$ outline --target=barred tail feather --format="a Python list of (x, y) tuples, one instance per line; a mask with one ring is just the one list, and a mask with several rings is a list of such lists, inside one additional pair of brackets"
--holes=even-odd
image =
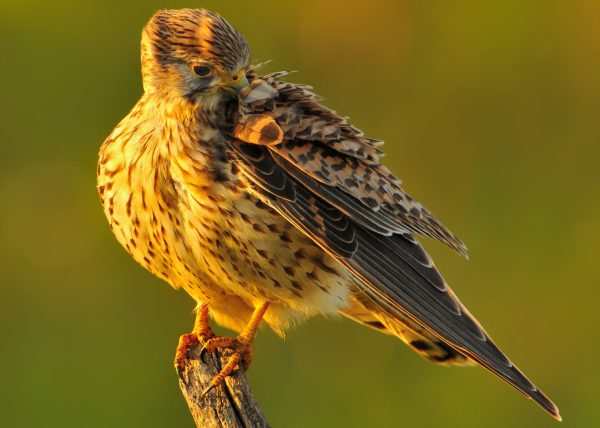
[(343, 315), (357, 322), (386, 334), (396, 336), (417, 353), (435, 364), (449, 366), (473, 366), (477, 364), (428, 332), (423, 328), (407, 317), (402, 319), (393, 317), (378, 309), (365, 298), (361, 298), (357, 295), (352, 295), (351, 304), (348, 308), (340, 311)]

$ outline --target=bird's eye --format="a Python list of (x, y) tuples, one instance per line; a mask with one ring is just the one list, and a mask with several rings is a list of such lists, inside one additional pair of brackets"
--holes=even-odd
[(193, 69), (194, 72), (197, 76), (204, 77), (208, 76), (211, 72), (211, 68), (209, 66), (201, 65), (196, 65), (198, 66), (194, 66)]

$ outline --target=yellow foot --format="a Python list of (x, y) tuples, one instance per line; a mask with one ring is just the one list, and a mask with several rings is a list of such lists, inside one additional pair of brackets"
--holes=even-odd
[(185, 365), (188, 358), (188, 354), (191, 346), (199, 342), (199, 336), (195, 333), (190, 333), (181, 336), (177, 347), (176, 352), (174, 363), (175, 368), (180, 378), (185, 368)]
[(192, 333), (186, 334), (180, 337), (178, 346), (176, 352), (174, 365), (180, 378), (185, 368), (185, 364), (188, 358), (188, 354), (192, 346), (198, 343), (204, 343), (215, 337), (213, 332), (208, 323), (208, 305), (202, 305), (197, 312), (195, 324)]
[(217, 376), (212, 379), (208, 387), (203, 391), (203, 395), (207, 394), (213, 388), (222, 384), (226, 377), (230, 376), (240, 363), (245, 371), (249, 368), (252, 360), (253, 350), (253, 344), (245, 338), (241, 336), (237, 338), (227, 337), (215, 337), (204, 342), (200, 355), (201, 359), (206, 352), (212, 352), (217, 349), (229, 349), (233, 351), (227, 362), (223, 367)]
[(270, 303), (265, 302), (254, 310), (254, 312), (250, 320), (239, 337), (235, 338), (227, 337), (214, 337), (205, 341), (200, 354), (201, 358), (206, 351), (211, 352), (217, 349), (227, 348), (233, 351), (227, 362), (218, 375), (213, 378), (207, 388), (203, 391), (203, 395), (207, 394), (211, 389), (222, 384), (226, 377), (230, 376), (241, 361), (244, 369), (248, 369), (252, 360), (253, 350), (253, 342), (256, 331)]

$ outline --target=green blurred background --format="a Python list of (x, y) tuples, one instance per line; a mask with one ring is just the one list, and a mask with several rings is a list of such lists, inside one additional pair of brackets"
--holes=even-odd
[[(62, 0), (0, 0), (0, 266), (0, 427), (192, 427), (171, 363), (179, 335), (191, 330), (193, 301), (182, 292), (176, 292), (135, 264), (110, 234), (95, 189), (96, 158), (101, 142), (140, 96), (139, 37), (142, 26), (159, 7), (205, 7), (220, 12), (247, 36), (256, 62), (274, 58), (267, 70), (296, 69), (293, 80), (311, 84), (335, 108), (372, 136), (386, 140), (386, 161), (405, 181), (406, 189), (421, 200), (470, 246), (469, 263), (434, 242), (426, 242), (450, 284), (515, 362), (558, 403), (568, 427), (598, 427), (599, 283), (600, 201), (600, 4), (596, 1), (392, 1), (238, 2), (208, 1), (82, 2)], [(395, 340), (341, 319), (314, 319), (293, 331), (284, 342), (265, 330), (258, 335), (255, 362), (248, 376), (273, 427), (434, 427), (550, 427), (559, 426), (532, 403), (482, 369), (451, 369), (433, 366)]]

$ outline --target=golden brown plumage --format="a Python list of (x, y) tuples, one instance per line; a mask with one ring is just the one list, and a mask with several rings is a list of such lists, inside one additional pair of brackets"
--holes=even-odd
[[(252, 339), (261, 318), (280, 335), (294, 322), (318, 313), (341, 313), (361, 323), (397, 336), (426, 358), (438, 363), (463, 365), (476, 361), (539, 403), (547, 411), (559, 419), (557, 407), (506, 358), (451, 291), (414, 235), (432, 236), (464, 254), (466, 247), (422, 206), (401, 189), (399, 180), (379, 162), (381, 142), (367, 137), (334, 112), (322, 106), (308, 87), (282, 82), (283, 72), (260, 77), (248, 64), (250, 52), (243, 37), (221, 17), (204, 10), (184, 9), (158, 12), (147, 25), (142, 35), (142, 70), (145, 93), (127, 117), (114, 130), (101, 147), (98, 169), (98, 187), (110, 225), (119, 242), (146, 268), (175, 287), (185, 289), (202, 308), (196, 330), (209, 347), (231, 346), (237, 350), (228, 370), (250, 352)], [(237, 340), (211, 338), (206, 319), (207, 309), (216, 321), (241, 333)]]

